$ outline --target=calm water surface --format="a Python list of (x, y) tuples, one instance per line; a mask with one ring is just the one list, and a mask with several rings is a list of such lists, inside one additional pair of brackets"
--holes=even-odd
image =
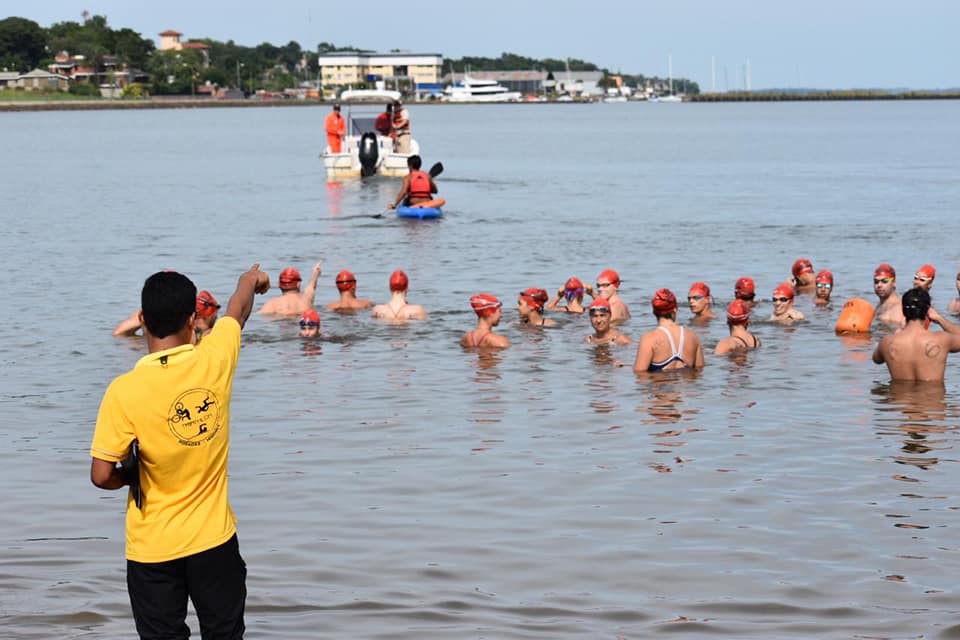
[[(114, 340), (111, 327), (137, 307), (142, 280), (157, 269), (177, 268), (225, 302), (240, 272), (256, 260), (270, 273), (324, 259), (317, 305), (335, 299), (334, 274), (347, 267), (358, 276), (360, 296), (385, 302), (389, 272), (403, 267), (411, 278), (411, 300), (428, 308), (430, 320), (406, 327), (379, 325), (365, 316), (323, 316), (323, 340), (304, 344), (293, 323), (250, 319), (234, 388), (231, 498), (249, 571), (249, 638), (621, 638), (726, 636), (736, 638), (960, 638), (958, 440), (960, 358), (948, 365), (946, 386), (896, 386), (868, 359), (877, 338), (839, 339), (831, 331), (843, 299), (871, 295), (871, 270), (885, 260), (899, 268), (902, 290), (922, 262), (939, 267), (933, 300), (942, 310), (953, 295), (960, 227), (960, 105), (953, 102), (889, 103), (411, 107), (426, 164), (444, 161), (440, 190), (449, 203), (445, 219), (431, 224), (376, 217), (397, 192), (397, 180), (326, 185), (319, 157), (323, 108), (4, 114), (0, 118), (5, 312), (0, 328), (3, 525), (0, 529), (0, 636), (14, 638), (117, 638), (134, 634), (124, 580), (123, 493), (98, 491), (88, 482), (89, 450), (98, 403), (109, 380), (131, 367), (144, 350), (140, 340)], [(744, 358), (712, 358), (702, 373), (637, 379), (630, 370), (634, 349), (587, 347), (588, 319), (564, 319), (552, 330), (522, 330), (513, 311), (517, 292), (532, 285), (554, 290), (573, 274), (590, 283), (604, 268), (617, 268), (634, 317), (625, 330), (635, 338), (654, 325), (648, 302), (657, 287), (670, 287), (682, 297), (692, 282), (705, 279), (726, 304), (737, 276), (752, 275), (766, 299), (799, 256), (835, 273), (837, 302), (827, 311), (798, 300), (809, 321), (790, 328), (756, 324), (765, 346)], [(502, 329), (515, 345), (501, 354), (464, 353), (456, 341), (475, 322), (467, 298), (481, 290), (500, 295), (506, 306)], [(700, 332), (709, 350), (727, 329), (717, 321)]]

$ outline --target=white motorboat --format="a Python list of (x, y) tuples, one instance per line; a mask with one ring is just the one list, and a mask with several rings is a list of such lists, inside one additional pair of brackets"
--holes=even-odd
[(465, 74), (462, 81), (446, 88), (444, 92), (443, 100), (447, 102), (477, 103), (494, 102), (519, 102), (522, 96), (520, 92), (512, 91), (497, 82), (498, 81), (472, 77)]
[(340, 95), (339, 100), (344, 103), (353, 102), (361, 102), (390, 103), (401, 99), (401, 93), (397, 91), (381, 89), (354, 89), (350, 88), (343, 91)]
[(345, 139), (340, 153), (332, 153), (328, 145), (319, 156), (323, 160), (328, 180), (335, 180), (379, 175), (386, 177), (402, 177), (408, 175), (407, 158), (420, 153), (419, 144), (411, 136), (409, 153), (399, 153), (394, 150), (394, 140), (388, 135), (383, 135), (376, 130), (375, 125), (378, 113), (347, 105), (345, 117), (347, 126)]

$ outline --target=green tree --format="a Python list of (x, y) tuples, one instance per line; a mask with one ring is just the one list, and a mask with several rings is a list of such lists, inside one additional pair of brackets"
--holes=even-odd
[(195, 90), (195, 82), (199, 80), (202, 63), (201, 54), (194, 50), (184, 50), (180, 51), (157, 51), (151, 58), (149, 69), (153, 79), (153, 93), (157, 95), (191, 95)]
[(27, 19), (18, 17), (10, 17), (0, 21), (0, 69), (5, 68), (21, 72), (26, 72), (37, 67), (44, 56), (46, 45), (46, 38), (42, 29), (37, 23)]

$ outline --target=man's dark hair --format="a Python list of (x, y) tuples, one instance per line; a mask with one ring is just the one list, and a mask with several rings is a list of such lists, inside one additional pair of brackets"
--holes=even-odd
[(141, 295), (141, 306), (144, 323), (150, 334), (157, 338), (163, 338), (175, 334), (183, 328), (191, 314), (195, 313), (197, 291), (196, 287), (190, 279), (179, 273), (171, 271), (163, 271), (154, 274), (145, 280)]
[(415, 170), (419, 170), (421, 166), (422, 161), (419, 155), (414, 154), (408, 157), (407, 162), (409, 168)]
[(901, 299), (902, 311), (904, 316), (907, 321), (916, 320), (926, 320), (931, 303), (931, 299), (929, 293), (926, 289), (916, 287), (904, 293)]

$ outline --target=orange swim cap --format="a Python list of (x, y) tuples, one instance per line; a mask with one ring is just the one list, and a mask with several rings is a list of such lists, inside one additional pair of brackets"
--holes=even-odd
[(804, 273), (813, 273), (814, 271), (812, 264), (809, 259), (802, 258), (795, 261), (792, 267), (792, 273), (795, 278)]
[(651, 302), (653, 310), (655, 316), (660, 317), (669, 315), (677, 310), (677, 301), (675, 296), (669, 289), (661, 288), (654, 295)]
[(790, 300), (794, 299), (795, 294), (794, 289), (789, 283), (782, 283), (776, 287), (773, 293), (773, 297), (785, 297), (790, 299)]
[(281, 291), (298, 288), (301, 281), (301, 277), (299, 271), (292, 267), (288, 267), (281, 272), (279, 276), (279, 287)]
[(816, 283), (826, 283), (833, 284), (833, 277), (832, 273), (828, 270), (821, 270), (816, 277)]
[(519, 294), (520, 299), (524, 300), (527, 304), (538, 311), (542, 311), (549, 298), (549, 296), (545, 290), (536, 288), (528, 288)]
[(573, 291), (579, 289), (584, 289), (584, 285), (579, 279), (575, 277), (571, 277), (565, 282), (564, 289), (567, 291)]
[(356, 279), (353, 273), (347, 270), (342, 270), (337, 275), (335, 280), (336, 286), (339, 291), (356, 290)]
[(920, 279), (927, 280), (931, 280), (935, 278), (936, 270), (932, 265), (928, 264), (923, 264), (917, 271), (914, 277)]
[(702, 282), (697, 282), (690, 286), (689, 294), (694, 295), (702, 295), (707, 297), (711, 296), (709, 287), (706, 283)]
[(611, 307), (607, 299), (598, 297), (594, 299), (592, 303), (588, 307), (589, 314), (593, 316), (596, 312), (611, 314)]
[(614, 270), (608, 269), (600, 273), (597, 278), (597, 283), (600, 284), (609, 283), (613, 284), (615, 288), (619, 288), (620, 280), (618, 273)]
[[(306, 310), (301, 314), (300, 321), (301, 326), (320, 326), (320, 318), (318, 313), (315, 309), (311, 308)], [(313, 322), (313, 325), (309, 324)]]
[(391, 274), (389, 281), (389, 286), (391, 291), (407, 291), (408, 287), (408, 277), (403, 271), (398, 269)]
[(220, 305), (213, 295), (209, 291), (203, 290), (198, 293), (196, 300), (196, 313), (198, 317), (207, 318), (216, 315), (217, 311), (220, 307)]
[(745, 301), (740, 299), (736, 299), (727, 306), (727, 320), (728, 324), (745, 324), (749, 321), (751, 310), (751, 306)]
[(470, 303), (473, 309), (479, 317), (483, 317), (491, 315), (501, 308), (502, 305), (498, 298), (490, 294), (484, 293), (473, 295), (470, 299)]
[(896, 271), (891, 265), (886, 263), (882, 263), (876, 268), (874, 273), (874, 277), (887, 277), (896, 278)]
[(748, 300), (752, 300), (755, 295), (755, 284), (752, 278), (746, 277), (741, 277), (736, 281), (735, 288), (735, 297), (739, 299)]

